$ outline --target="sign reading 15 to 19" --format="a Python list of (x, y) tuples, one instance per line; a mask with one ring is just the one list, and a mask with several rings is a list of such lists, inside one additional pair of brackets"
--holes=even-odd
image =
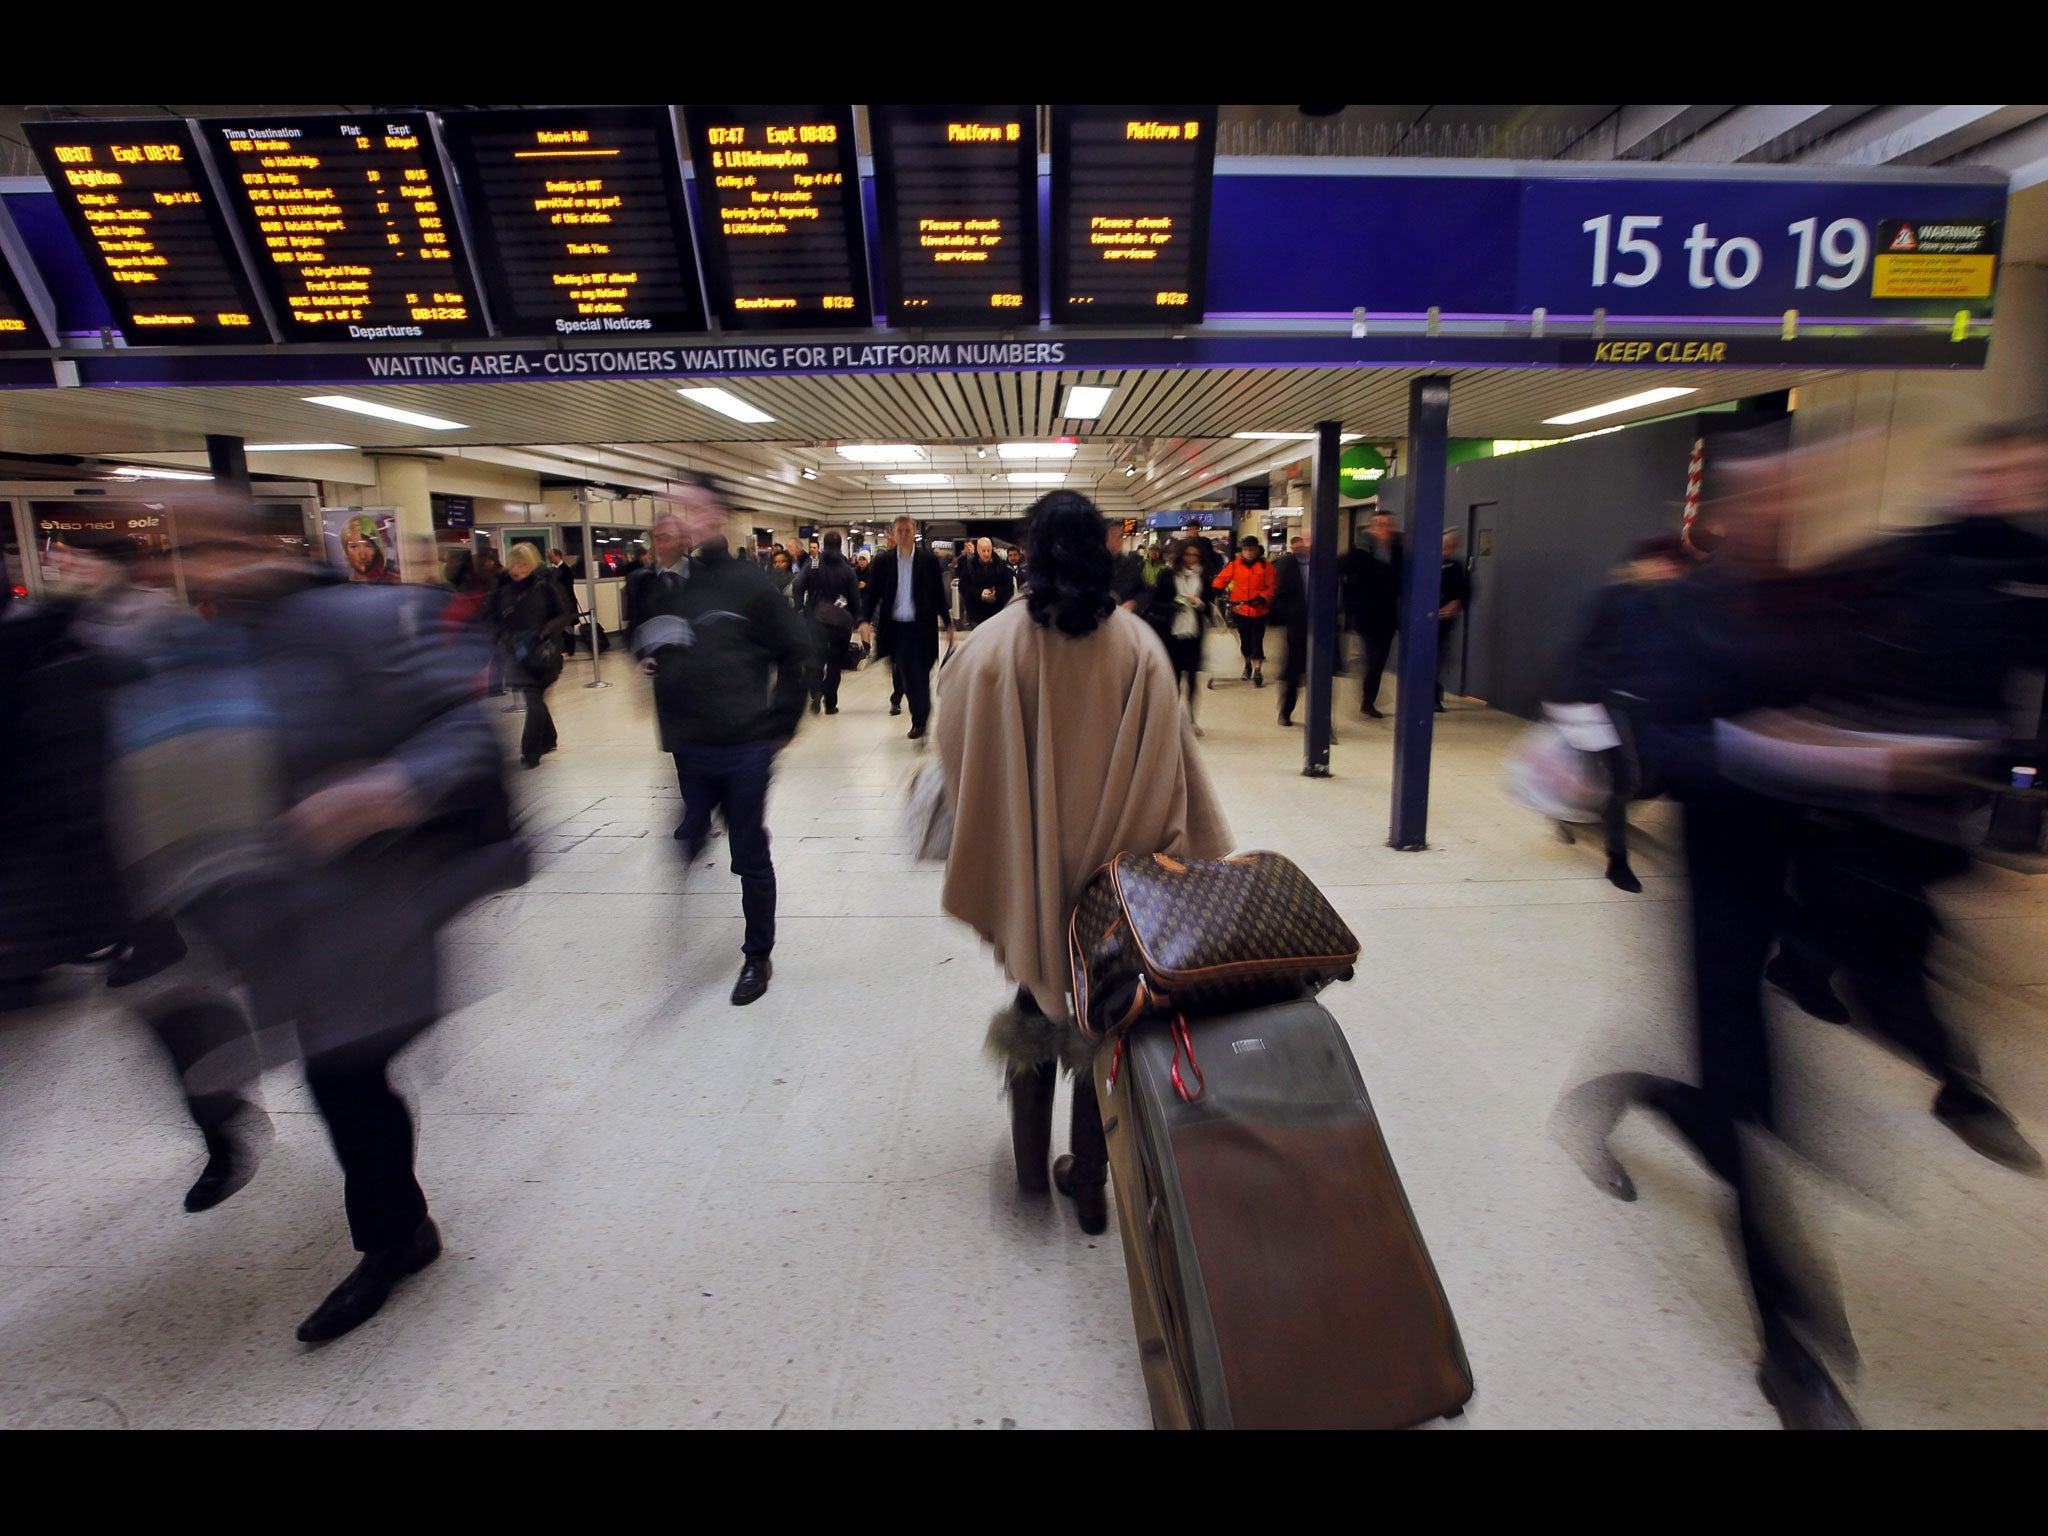
[[(1872, 248), (1871, 231), (1860, 219), (1840, 217), (1823, 227), (1812, 217), (1789, 224), (1783, 258), (1795, 262), (1794, 289), (1846, 290), (1858, 282), (1868, 268)], [(1592, 236), (1591, 286), (1637, 288), (1649, 284), (1661, 272), (1666, 253), (1652, 234), (1664, 224), (1662, 216), (1604, 214), (1583, 222), (1582, 231)], [(1746, 235), (1715, 237), (1706, 222), (1698, 222), (1680, 244), (1685, 252), (1687, 280), (1692, 289), (1745, 289), (1764, 272), (1766, 257), (1761, 241)]]

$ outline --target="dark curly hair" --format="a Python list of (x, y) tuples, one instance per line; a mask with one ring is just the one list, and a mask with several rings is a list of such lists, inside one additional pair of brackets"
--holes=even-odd
[(1107, 547), (1107, 529), (1101, 512), (1083, 495), (1070, 491), (1054, 491), (1039, 499), (1027, 512), (1025, 547), (1031, 578), (1027, 604), (1033, 622), (1076, 636), (1093, 632), (1116, 608), (1113, 592), (1114, 560)]

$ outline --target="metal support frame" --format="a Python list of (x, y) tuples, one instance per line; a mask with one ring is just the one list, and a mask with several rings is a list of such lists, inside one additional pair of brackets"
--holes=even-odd
[(1310, 558), (1305, 584), (1308, 607), (1307, 710), (1305, 728), (1304, 775), (1316, 779), (1330, 776), (1333, 682), (1338, 652), (1338, 608), (1337, 537), (1341, 422), (1325, 421), (1317, 423), (1317, 445), (1314, 463)]
[(250, 480), (246, 459), (244, 438), (232, 435), (207, 434), (205, 441), (209, 470), (218, 486), (231, 491), (246, 494), (250, 491)]
[(1415, 851), (1427, 846), (1427, 819), (1438, 657), (1438, 610), (1441, 605), (1441, 558), (1447, 473), (1448, 418), (1451, 380), (1446, 376), (1427, 376), (1410, 382), (1408, 434), (1410, 505), (1399, 636), (1398, 691), (1395, 712), (1395, 743), (1389, 844), (1398, 850)]
[(586, 488), (577, 492), (581, 515), (583, 553), (582, 557), (585, 569), (586, 604), (589, 610), (591, 631), (589, 646), (593, 670), (592, 679), (583, 686), (588, 689), (610, 688), (610, 684), (601, 680), (601, 651), (596, 596), (595, 553), (590, 513), (590, 495)]

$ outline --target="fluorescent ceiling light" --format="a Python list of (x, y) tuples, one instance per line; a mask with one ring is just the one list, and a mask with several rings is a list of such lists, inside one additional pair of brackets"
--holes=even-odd
[(1036, 472), (1011, 472), (1004, 477), (1011, 485), (1055, 485), (1062, 484), (1066, 477), (1065, 472), (1051, 471), (1038, 471)]
[(678, 395), (698, 405), (742, 422), (752, 424), (773, 423), (773, 417), (722, 389), (706, 387), (678, 389)]
[[(1233, 438), (1244, 440), (1312, 441), (1318, 437), (1315, 432), (1278, 432), (1242, 431), (1231, 434)], [(1340, 433), (1339, 438), (1340, 442), (1358, 441), (1363, 434), (1352, 433)]]
[(215, 477), (210, 473), (185, 470), (124, 465), (114, 467), (114, 474), (120, 478), (129, 479), (153, 479), (191, 481), (211, 481)]
[(901, 486), (942, 486), (951, 484), (951, 476), (943, 473), (904, 473), (888, 475), (884, 478), (890, 483)]
[(1696, 388), (1682, 387), (1658, 387), (1602, 404), (1545, 419), (1545, 425), (1570, 425), (1650, 405), (1697, 392)]
[(313, 442), (309, 443), (286, 443), (244, 444), (244, 453), (279, 452), (349, 452), (358, 451), (354, 445), (331, 442)]
[(315, 397), (303, 397), (304, 402), (433, 430), (465, 430), (467, 425), (447, 419), (345, 396), (331, 395)]
[(1069, 419), (1099, 419), (1114, 391), (1114, 387), (1073, 385), (1068, 388), (1063, 417)]
[(841, 457), (858, 462), (912, 462), (924, 460), (927, 454), (921, 446), (907, 444), (875, 445), (852, 444), (839, 446), (836, 451)]
[(998, 456), (1007, 460), (1071, 459), (1078, 451), (1078, 444), (1071, 442), (1049, 442), (1045, 443), (1006, 443), (997, 445)]

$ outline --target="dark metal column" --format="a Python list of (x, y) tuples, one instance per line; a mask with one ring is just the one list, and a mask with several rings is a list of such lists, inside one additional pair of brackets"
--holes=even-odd
[(1425, 848), (1438, 654), (1438, 609), (1441, 603), (1441, 558), (1447, 466), (1447, 437), (1450, 378), (1433, 375), (1411, 382), (1407, 451), (1410, 502), (1400, 620), (1390, 845), (1403, 851)]
[(1317, 447), (1314, 465), (1310, 561), (1307, 573), (1308, 631), (1307, 702), (1304, 775), (1311, 777), (1329, 777), (1332, 736), (1332, 689), (1337, 657), (1338, 627), (1338, 589), (1336, 556), (1341, 422), (1325, 421), (1317, 424)]
[(225, 489), (246, 493), (251, 488), (244, 447), (244, 439), (238, 436), (208, 434), (206, 438), (206, 447), (210, 471), (217, 485)]

